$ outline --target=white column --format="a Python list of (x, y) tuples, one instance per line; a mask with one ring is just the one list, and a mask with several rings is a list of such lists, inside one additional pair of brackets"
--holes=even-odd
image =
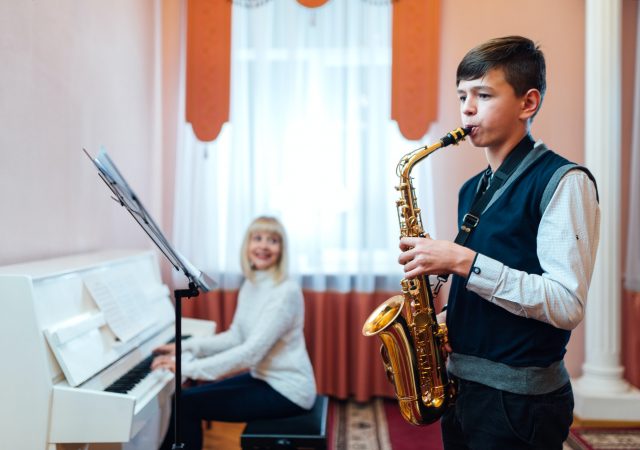
[(620, 363), (621, 357), (621, 305), (620, 228), (621, 78), (621, 0), (586, 0), (586, 58), (585, 129), (586, 165), (593, 173), (598, 183), (601, 213), (601, 234), (596, 264), (587, 302), (586, 317), (586, 351), (582, 377), (574, 382), (575, 414), (582, 420), (640, 421), (640, 393), (623, 379), (623, 368)]

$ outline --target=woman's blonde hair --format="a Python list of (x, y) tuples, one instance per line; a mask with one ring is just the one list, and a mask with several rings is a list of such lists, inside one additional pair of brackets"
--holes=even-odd
[(249, 226), (245, 234), (242, 245), (240, 258), (242, 270), (245, 277), (251, 281), (255, 281), (255, 271), (250, 262), (248, 255), (248, 247), (251, 236), (256, 232), (264, 232), (273, 233), (279, 236), (281, 243), (281, 251), (280, 256), (273, 271), (273, 279), (277, 284), (287, 278), (288, 274), (288, 246), (286, 233), (282, 224), (276, 218), (267, 216), (262, 216), (255, 219)]

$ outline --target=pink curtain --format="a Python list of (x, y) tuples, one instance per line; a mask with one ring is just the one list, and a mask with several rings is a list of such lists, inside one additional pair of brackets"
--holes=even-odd
[(237, 301), (238, 291), (225, 291), (218, 290), (206, 293), (194, 298), (188, 299), (182, 301), (182, 313), (184, 317), (188, 317), (216, 321), (216, 333), (227, 330), (230, 325), (235, 311)]
[[(628, 205), (623, 214), (628, 214), (628, 229), (626, 239), (622, 241), (626, 248), (626, 268), (622, 307), (622, 362), (625, 368), (625, 378), (636, 387), (640, 387), (640, 333), (638, 325), (640, 321), (640, 197), (640, 48), (640, 8), (636, 3), (635, 12), (631, 3), (625, 22), (629, 31), (625, 34), (630, 49), (635, 49), (635, 66), (632, 110), (631, 145), (629, 149), (629, 161), (622, 167), (629, 168)], [(633, 52), (629, 50), (625, 53), (629, 56)], [(623, 133), (627, 132), (623, 123)]]
[(625, 373), (624, 378), (635, 386), (640, 388), (640, 328), (638, 325), (640, 322), (640, 292), (624, 291), (622, 313), (623, 320), (622, 327), (622, 362), (625, 368)]
[[(361, 335), (362, 324), (376, 306), (393, 294), (385, 293), (346, 293), (305, 291), (305, 334), (307, 346), (316, 377), (318, 392), (342, 399), (351, 397), (358, 401), (365, 401), (374, 396), (394, 397), (393, 387), (386, 379), (379, 353), (380, 341), (376, 338), (367, 338)], [(226, 330), (231, 323), (237, 300), (237, 291), (214, 291), (183, 302), (183, 316), (211, 320), (217, 322), (217, 332)]]
[(305, 322), (305, 329), (307, 344), (315, 371), (319, 391), (340, 398), (352, 397), (358, 401), (364, 401), (374, 396), (393, 396), (393, 388), (386, 378), (379, 353), (380, 341), (376, 338), (365, 338), (361, 332), (363, 323), (376, 306), (391, 295), (386, 293), (358, 293), (312, 292), (306, 291), (305, 296), (306, 317)]

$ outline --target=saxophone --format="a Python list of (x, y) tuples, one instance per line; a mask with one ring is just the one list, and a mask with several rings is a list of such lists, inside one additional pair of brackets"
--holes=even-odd
[[(375, 309), (365, 322), (362, 332), (366, 336), (378, 335), (382, 341), (381, 354), (387, 377), (394, 386), (401, 413), (405, 420), (415, 425), (425, 425), (437, 421), (455, 396), (455, 387), (448, 377), (445, 363), (446, 359), (442, 346), (447, 342), (446, 325), (438, 325), (434, 308), (434, 298), (427, 274), (411, 280), (405, 279), (401, 281), (402, 295), (393, 296)], [(404, 156), (399, 162), (396, 170), (399, 177), (399, 185), (396, 189), (400, 192), (400, 199), (396, 201), (397, 206), (401, 237), (424, 237), (425, 233), (412, 182), (411, 171), (416, 164), (440, 148), (460, 142), (470, 132), (469, 128), (456, 128), (433, 145), (422, 147)]]

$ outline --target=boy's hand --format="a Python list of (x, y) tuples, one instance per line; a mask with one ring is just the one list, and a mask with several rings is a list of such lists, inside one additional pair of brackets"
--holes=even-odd
[(400, 264), (404, 265), (405, 277), (411, 279), (421, 275), (445, 275), (453, 273), (462, 276), (466, 277), (470, 270), (476, 253), (467, 248), (449, 241), (439, 240), (434, 240), (428, 237), (404, 237), (400, 239), (400, 248), (402, 252), (398, 260)]

